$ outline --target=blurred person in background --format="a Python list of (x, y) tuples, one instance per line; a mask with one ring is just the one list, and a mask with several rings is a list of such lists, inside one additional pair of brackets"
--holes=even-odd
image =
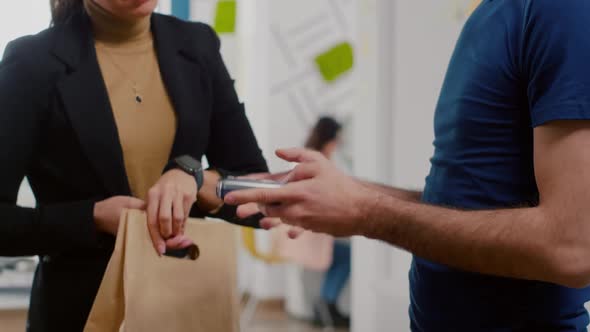
[[(325, 270), (325, 275), (322, 283), (320, 297), (314, 305), (314, 324), (321, 326), (348, 327), (350, 323), (350, 318), (341, 313), (337, 306), (338, 300), (349, 279), (351, 264), (351, 247), (348, 239), (336, 239), (328, 235), (309, 232), (305, 232), (296, 239), (287, 241), (292, 241), (283, 252), (285, 256), (307, 268), (315, 270)], [(305, 144), (306, 148), (320, 152), (327, 159), (331, 160), (340, 143), (340, 136), (342, 129), (341, 124), (332, 117), (321, 117), (314, 126)]]
[[(183, 235), (184, 223), (189, 216), (200, 217), (210, 215), (249, 225), (255, 225), (257, 220), (237, 220), (234, 209), (225, 205), (215, 196), (215, 186), (221, 175), (267, 171), (267, 167), (219, 52), (220, 42), (214, 31), (204, 24), (185, 22), (172, 17), (153, 13), (158, 0), (51, 0), (52, 27), (36, 35), (19, 38), (7, 46), (0, 68), (0, 256), (40, 256), (32, 291), (28, 322), (28, 331), (82, 331), (112, 252), (122, 209), (143, 209), (147, 210), (149, 232), (157, 254), (162, 255), (169, 249), (180, 249), (192, 244)], [(37, 208), (22, 208), (15, 205), (19, 186), (26, 175), (37, 200)], [(203, 155), (213, 167), (203, 173), (198, 171)]]

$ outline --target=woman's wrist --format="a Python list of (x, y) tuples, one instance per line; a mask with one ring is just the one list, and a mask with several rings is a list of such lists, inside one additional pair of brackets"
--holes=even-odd
[(217, 183), (221, 179), (221, 175), (217, 171), (213, 170), (205, 170), (204, 173), (204, 180), (202, 188), (199, 191), (197, 197), (197, 205), (200, 210), (206, 212), (213, 213), (217, 210), (223, 205), (223, 201), (217, 197), (216, 191)]

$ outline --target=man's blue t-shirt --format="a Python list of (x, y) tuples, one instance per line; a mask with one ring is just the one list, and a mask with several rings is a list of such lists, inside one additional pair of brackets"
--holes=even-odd
[[(422, 201), (432, 204), (471, 210), (526, 206), (538, 204), (538, 192), (535, 181), (533, 159), (533, 128), (555, 120), (590, 119), (590, 0), (484, 0), (465, 25), (451, 60), (435, 114), (435, 150)], [(410, 310), (414, 331), (425, 331), (584, 331), (589, 320), (582, 304), (590, 299), (589, 289), (577, 290), (546, 283), (494, 277), (460, 271), (415, 257), (410, 274), (412, 304)]]

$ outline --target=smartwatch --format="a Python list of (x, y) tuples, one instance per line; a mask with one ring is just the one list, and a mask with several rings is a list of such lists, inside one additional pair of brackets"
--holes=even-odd
[(195, 178), (197, 185), (198, 191), (202, 188), (204, 181), (203, 169), (200, 162), (189, 155), (185, 155), (178, 157), (171, 161), (166, 170), (179, 169), (191, 175)]

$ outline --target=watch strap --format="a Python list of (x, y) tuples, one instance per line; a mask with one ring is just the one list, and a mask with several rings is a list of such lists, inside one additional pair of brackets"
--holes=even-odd
[(203, 187), (204, 183), (204, 173), (202, 167), (199, 172), (198, 170), (196, 173), (197, 174), (193, 174), (195, 177), (197, 184), (197, 189), (199, 190)]
[(173, 169), (180, 169), (194, 177), (197, 185), (197, 189), (200, 190), (202, 187), (204, 183), (204, 178), (203, 169), (191, 171), (188, 167), (180, 162), (179, 163), (179, 158), (175, 158), (171, 160), (170, 160), (164, 169), (164, 173), (165, 173)]

